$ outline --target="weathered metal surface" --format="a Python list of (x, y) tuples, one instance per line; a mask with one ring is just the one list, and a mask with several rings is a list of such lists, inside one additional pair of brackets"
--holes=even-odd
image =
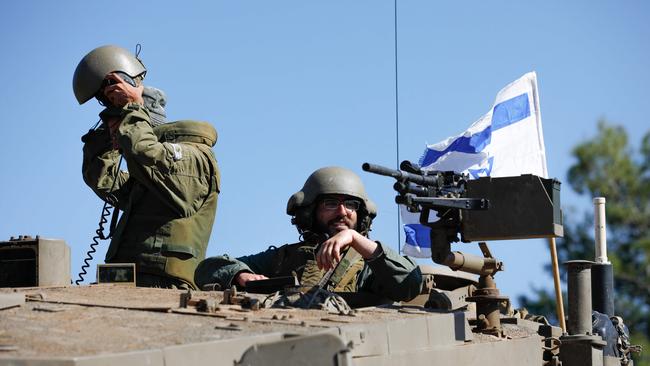
[(8, 309), (14, 307), (23, 305), (25, 302), (25, 298), (24, 294), (12, 293), (4, 293), (0, 295), (0, 310)]
[[(521, 365), (541, 365), (542, 339), (533, 328), (512, 324), (504, 324), (505, 339), (471, 333), (466, 312), (438, 312), (417, 307), (389, 306), (361, 308), (348, 315), (341, 315), (320, 310), (284, 309), (249, 310), (237, 305), (223, 305), (223, 292), (197, 292), (181, 307), (180, 298), (186, 291), (103, 285), (50, 288), (1, 289), (0, 293), (23, 294), (27, 300), (23, 305), (0, 311), (0, 365), (195, 365), (232, 365), (243, 360), (250, 364), (277, 364), (289, 360), (298, 365), (306, 354), (314, 358), (312, 364), (389, 365), (399, 364), (420, 365), (442, 364)], [(194, 305), (203, 302), (213, 304), (209, 311), (199, 312)], [(314, 344), (324, 344), (323, 348), (314, 349)], [(290, 354), (281, 350), (291, 349)]]

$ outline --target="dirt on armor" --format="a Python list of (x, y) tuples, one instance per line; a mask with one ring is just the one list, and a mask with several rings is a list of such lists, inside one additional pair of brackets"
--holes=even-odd
[[(180, 308), (180, 296), (187, 291), (105, 285), (51, 288), (1, 289), (0, 293), (25, 294), (26, 302), (22, 305), (0, 311), (0, 358), (11, 357), (66, 357), (95, 355), (161, 348), (176, 345), (204, 342), (280, 332), (296, 334), (307, 334), (342, 325), (354, 323), (373, 323), (389, 318), (419, 316), (423, 311), (407, 311), (390, 308), (369, 308), (357, 310), (353, 315), (338, 315), (319, 310), (287, 309), (264, 309), (256, 311), (244, 309), (236, 305), (217, 305), (216, 311), (209, 313), (199, 313), (194, 307)], [(219, 304), (223, 298), (223, 292), (192, 292), (192, 299), (213, 299)]]

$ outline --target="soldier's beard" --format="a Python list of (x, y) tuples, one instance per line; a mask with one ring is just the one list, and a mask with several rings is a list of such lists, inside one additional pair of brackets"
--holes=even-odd
[(330, 236), (334, 236), (339, 232), (346, 229), (354, 229), (356, 225), (354, 221), (347, 216), (341, 215), (330, 220), (325, 223), (319, 223), (319, 228), (321, 232), (329, 234)]

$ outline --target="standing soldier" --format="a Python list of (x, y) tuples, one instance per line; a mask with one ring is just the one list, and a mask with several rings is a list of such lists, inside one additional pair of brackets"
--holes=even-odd
[[(122, 48), (108, 45), (94, 49), (81, 60), (74, 73), (73, 88), (76, 99), (82, 104), (95, 97), (105, 109), (100, 113), (101, 124), (82, 137), (83, 144), (83, 180), (101, 199), (110, 203), (123, 212), (114, 230), (106, 256), (106, 263), (136, 263), (136, 282), (137, 286), (171, 288), (195, 288), (194, 273), (197, 264), (204, 259), (215, 216), (220, 183), (219, 171), (212, 149), (217, 139), (217, 131), (208, 123), (189, 120), (165, 123), (164, 94), (159, 90), (141, 85), (147, 71), (141, 60)], [(120, 171), (120, 156), (125, 160), (128, 171)]]

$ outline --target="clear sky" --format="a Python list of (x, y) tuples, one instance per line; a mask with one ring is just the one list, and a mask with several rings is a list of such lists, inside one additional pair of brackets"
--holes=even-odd
[[(340, 165), (359, 172), (379, 210), (371, 236), (397, 249), (397, 221), (391, 180), (361, 172), (361, 164), (367, 161), (389, 166), (396, 165), (394, 18), (394, 1), (194, 1), (180, 2), (128, 1), (13, 1), (0, 2), (0, 100), (3, 146), (0, 162), (0, 240), (23, 234), (65, 239), (72, 249), (72, 272), (75, 278), (96, 228), (102, 203), (81, 181), (81, 136), (98, 120), (99, 105), (93, 101), (79, 107), (72, 93), (72, 74), (81, 57), (98, 45), (115, 44), (134, 51), (136, 43), (142, 44), (141, 56), (148, 69), (146, 83), (167, 91), (169, 120), (192, 119), (211, 121), (220, 134), (215, 150), (222, 172), (222, 192), (208, 254), (242, 255), (297, 240), (297, 233), (285, 212), (287, 198), (300, 188), (311, 171), (326, 165)], [(458, 134), (490, 109), (498, 90), (529, 71), (537, 71), (549, 175), (565, 181), (572, 146), (593, 136), (598, 119), (603, 117), (626, 127), (635, 145), (649, 126), (645, 112), (648, 104), (650, 29), (650, 3), (643, 1), (478, 1), (448, 2), (416, 0), (398, 2), (399, 158), (417, 160), (427, 144)], [(542, 240), (495, 242), (491, 247), (493, 254), (506, 262), (506, 271), (496, 277), (502, 292), (514, 298), (534, 287), (551, 288), (552, 282), (542, 268), (550, 257)], [(565, 214), (572, 208), (589, 209), (591, 198), (578, 196), (564, 183), (562, 200)], [(108, 243), (102, 243), (92, 265), (102, 262)], [(453, 249), (474, 248), (476, 244), (456, 244)]]

